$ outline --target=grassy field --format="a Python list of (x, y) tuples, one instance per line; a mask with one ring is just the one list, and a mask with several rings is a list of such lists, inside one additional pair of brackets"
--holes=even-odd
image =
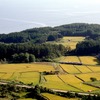
[(83, 84), (81, 80), (75, 77), (74, 75), (69, 74), (67, 75), (59, 75), (59, 76), (64, 82), (73, 86), (81, 90), (82, 91), (88, 92), (86, 91), (90, 90), (97, 90), (97, 88), (94, 88), (94, 87)]
[(64, 37), (60, 40), (59, 41), (47, 42), (48, 43), (57, 44), (61, 44), (65, 46), (66, 47), (70, 47), (71, 49), (75, 49), (76, 48), (76, 44), (79, 42), (84, 41), (85, 37), (73, 37), (69, 36), (67, 37), (68, 36)]
[(68, 90), (66, 91), (70, 90), (75, 91), (79, 91), (79, 90), (70, 86), (66, 84), (60, 79), (56, 76), (58, 75), (46, 75), (45, 78), (46, 82), (42, 84), (41, 85), (48, 88), (60, 90)]
[(82, 63), (82, 64), (91, 65), (98, 65), (99, 63), (98, 59), (96, 57), (90, 56), (81, 56), (79, 57)]
[(73, 65), (67, 64), (60, 64), (61, 68), (68, 73), (72, 74), (76, 73), (80, 73), (80, 71), (76, 69)]
[(67, 98), (58, 96), (53, 94), (47, 93), (42, 93), (42, 95), (46, 97), (50, 100), (79, 100), (76, 98)]

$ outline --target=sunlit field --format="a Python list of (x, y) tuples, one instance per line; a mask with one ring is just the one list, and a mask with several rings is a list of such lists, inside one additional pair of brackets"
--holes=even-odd
[(87, 66), (81, 65), (74, 65), (76, 69), (77, 68), (81, 73), (87, 73), (92, 72)]
[(99, 64), (99, 62), (97, 58), (92, 56), (81, 56), (79, 57), (80, 59), (82, 64), (91, 65), (95, 65)]
[(66, 91), (70, 90), (75, 91), (79, 91), (79, 90), (66, 84), (58, 77), (56, 76), (58, 75), (46, 75), (45, 78), (46, 82), (45, 80), (45, 83), (41, 84), (42, 86), (53, 89), (62, 90), (68, 90)]
[(100, 65), (98, 66), (86, 66), (89, 68), (94, 72), (100, 72)]
[(40, 80), (40, 72), (48, 71), (48, 72), (52, 71), (56, 71), (55, 70), (52, 64), (44, 63), (34, 63), (30, 64), (1, 64), (0, 67), (0, 79), (3, 80), (10, 80), (8, 81), (12, 80), (16, 81), (20, 81), (26, 84), (28, 84), (33, 83), (34, 85), (39, 84)]
[(84, 74), (77, 74), (76, 76), (83, 80), (83, 81), (88, 82), (86, 81), (91, 81), (90, 78), (92, 77), (98, 79), (96, 80), (100, 80), (100, 73), (88, 73)]
[(60, 64), (60, 67), (65, 71), (68, 73), (72, 74), (76, 73), (80, 73), (80, 71), (75, 68), (74, 65), (66, 64)]
[(52, 42), (46, 42), (48, 43), (57, 44), (61, 44), (65, 46), (66, 47), (70, 47), (71, 49), (75, 49), (76, 48), (76, 44), (79, 42), (84, 41), (85, 37), (75, 37), (67, 36), (69, 37), (65, 36), (67, 37), (63, 37), (61, 40)]
[(88, 92), (86, 91), (90, 90), (97, 90), (97, 88), (94, 88), (94, 87), (83, 84), (81, 80), (77, 78), (73, 75), (69, 74), (65, 75), (59, 75), (59, 76), (64, 82), (73, 86), (82, 91)]
[[(55, 70), (53, 66), (51, 65), (53, 64), (39, 63), (34, 63), (30, 64), (1, 64), (0, 67), (0, 72), (5, 72), (3, 73), (8, 72), (6, 73), (11, 72), (20, 72), (33, 71), (37, 71), (41, 72), (46, 71), (54, 71)], [(12, 70), (9, 70), (10, 69)]]
[(20, 77), (18, 77), (18, 81), (20, 81), (26, 84), (28, 84), (33, 83), (34, 85), (39, 84), (40, 78), (40, 73), (38, 72), (23, 72), (25, 73), (21, 73)]
[(78, 57), (76, 56), (66, 56), (62, 58), (61, 57), (60, 62), (65, 62), (76, 63), (80, 63), (80, 61)]
[(42, 95), (46, 97), (50, 100), (79, 100), (76, 98), (66, 98), (58, 96), (53, 94), (47, 93), (42, 93)]

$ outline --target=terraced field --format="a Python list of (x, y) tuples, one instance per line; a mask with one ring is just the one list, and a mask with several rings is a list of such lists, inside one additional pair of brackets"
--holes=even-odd
[(43, 93), (41, 94), (49, 99), (47, 100), (79, 100), (76, 98), (66, 98), (58, 96), (53, 94), (47, 93)]
[(60, 62), (64, 62), (75, 63), (81, 63), (78, 57), (79, 56), (65, 56), (67, 57), (62, 57), (60, 60)]
[(79, 57), (80, 59), (82, 64), (89, 65), (98, 65), (99, 63), (99, 62), (96, 57), (90, 56), (81, 56)]
[(98, 66), (86, 66), (89, 68), (94, 72), (100, 72), (100, 65)]
[(55, 71), (54, 66), (53, 68), (52, 64), (44, 63), (34, 63), (30, 64), (1, 64), (0, 67), (0, 79), (3, 80), (11, 80), (20, 81), (27, 84), (31, 83), (35, 84), (33, 85), (39, 84), (40, 78), (40, 72), (49, 71), (47, 72), (51, 71)]
[(45, 78), (46, 82), (40, 85), (47, 87), (48, 88), (60, 90), (68, 90), (79, 91), (79, 90), (73, 87), (66, 84), (60, 79), (59, 79), (57, 75), (46, 75)]
[[(53, 68), (52, 64), (44, 63), (33, 63), (31, 64), (1, 64), (0, 67), (0, 72), (5, 72), (3, 73), (8, 72), (20, 72), (33, 71), (37, 71), (41, 72), (46, 71), (55, 71), (54, 66)], [(10, 69), (12, 70), (9, 70)]]
[(82, 91), (88, 92), (86, 91), (91, 90), (93, 91), (98, 89), (96, 88), (94, 88), (94, 87), (83, 84), (83, 82), (79, 79), (74, 76), (74, 75), (69, 74), (67, 75), (59, 75), (59, 76), (65, 83), (69, 84), (74, 87), (76, 87), (76, 88), (81, 90)]
[(76, 69), (73, 65), (67, 64), (60, 64), (61, 68), (66, 72), (72, 74), (76, 73), (80, 73), (80, 71)]
[(74, 65), (76, 69), (77, 68), (81, 73), (91, 73), (92, 71), (90, 67), (90, 70), (87, 66), (81, 65)]
[(100, 80), (100, 73), (87, 73), (83, 74), (77, 74), (76, 76), (83, 80), (83, 81), (88, 82), (86, 81), (91, 81), (90, 78), (93, 77), (97, 79), (98, 80)]
[(25, 73), (21, 73), (20, 77), (18, 77), (18, 81), (25, 82), (23, 83), (28, 84), (33, 83), (34, 85), (39, 84), (40, 78), (40, 73), (38, 72), (23, 72)]

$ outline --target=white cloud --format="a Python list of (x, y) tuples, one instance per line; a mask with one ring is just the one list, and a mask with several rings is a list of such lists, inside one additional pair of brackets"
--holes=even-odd
[(4, 18), (0, 18), (0, 20), (4, 20), (14, 22), (19, 22), (26, 23), (39, 25), (43, 27), (48, 26), (44, 23), (37, 22), (33, 21), (35, 22), (31, 21), (21, 20), (16, 19)]

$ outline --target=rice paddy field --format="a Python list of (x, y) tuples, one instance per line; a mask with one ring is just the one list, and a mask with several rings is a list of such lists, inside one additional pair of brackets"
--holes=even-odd
[(78, 69), (81, 73), (91, 73), (92, 72), (91, 67), (89, 69), (87, 66), (83, 65), (74, 65), (74, 67)]
[(22, 82), (26, 84), (34, 83), (32, 84), (36, 85), (39, 84), (40, 78), (40, 73), (38, 72), (23, 72), (25, 73), (21, 73), (21, 74), (18, 78), (17, 80)]
[(74, 65), (66, 64), (60, 64), (60, 67), (66, 72), (72, 74), (76, 73), (80, 73), (80, 71), (75, 68)]
[(60, 62), (69, 62), (72, 63), (70, 62), (75, 63), (81, 63), (79, 57), (77, 56), (65, 56), (67, 57), (62, 57), (60, 60)]
[(73, 75), (69, 74), (67, 75), (59, 75), (59, 76), (65, 83), (69, 84), (74, 87), (75, 87), (80, 90), (83, 91), (87, 92), (89, 90), (93, 90), (91, 91), (97, 90), (97, 88), (83, 84), (83, 82), (79, 79)]
[(100, 72), (100, 65), (98, 66), (86, 66), (94, 72)]
[[(6, 73), (7, 71), (7, 73), (12, 72), (20, 72), (33, 71), (43, 72), (44, 71), (54, 71), (55, 70), (52, 64), (44, 63), (32, 63), (30, 64), (0, 64), (0, 72)], [(10, 69), (12, 70), (9, 70)]]
[(69, 37), (65, 36), (67, 37), (63, 37), (61, 40), (52, 42), (46, 42), (48, 43), (57, 44), (61, 44), (65, 46), (66, 47), (70, 47), (71, 49), (75, 49), (78, 42), (84, 41), (85, 37), (75, 37), (67, 36)]
[(98, 65), (99, 63), (98, 59), (96, 57), (90, 56), (81, 56), (79, 57), (82, 64), (89, 65)]
[(33, 63), (31, 64), (1, 64), (0, 67), (0, 79), (3, 80), (9, 80), (10, 81), (11, 80), (20, 81), (26, 84), (28, 84), (33, 83), (34, 85), (39, 84), (40, 80), (40, 76), (41, 78), (40, 73), (40, 72), (49, 71), (47, 72), (51, 71), (55, 71), (54, 66), (53, 68), (52, 64), (44, 63)]
[(77, 74), (76, 76), (83, 80), (83, 81), (88, 82), (86, 81), (91, 81), (90, 78), (92, 77), (98, 79), (96, 80), (100, 80), (100, 73), (87, 73), (83, 74)]
[(68, 90), (66, 91), (70, 90), (75, 91), (79, 91), (79, 90), (69, 85), (64, 83), (57, 75), (46, 75), (45, 78), (46, 82), (42, 84), (41, 85), (48, 88), (60, 90)]
[[(100, 65), (97, 65), (97, 59), (95, 57), (91, 56), (84, 56), (80, 57), (74, 56), (68, 56), (66, 57), (62, 57), (62, 61), (71, 62), (81, 62), (85, 64), (83, 65), (70, 64), (50, 63), (39, 63), (21, 64), (0, 64), (0, 80), (7, 80), (11, 81), (12, 80), (16, 81), (20, 81), (26, 84), (30, 84), (33, 83), (33, 85), (39, 84), (41, 86), (46, 87), (52, 89), (62, 90), (71, 91), (78, 91), (78, 92), (82, 91), (87, 92), (88, 90), (97, 91), (98, 89), (92, 86), (91, 86), (84, 84), (83, 83), (83, 82), (87, 82), (91, 81), (90, 78), (93, 77), (97, 79), (98, 80), (100, 80)], [(47, 72), (56, 71), (61, 71), (63, 72), (53, 75), (44, 75), (40, 73), (45, 71)], [(61, 69), (63, 70), (60, 70)]]
[(56, 59), (54, 59), (55, 61), (60, 62), (73, 63), (71, 64), (75, 63), (79, 63), (85, 65), (100, 65), (100, 63), (96, 57), (92, 56), (63, 56), (61, 57), (60, 57)]
[(49, 99), (47, 100), (79, 100), (76, 98), (66, 98), (58, 96), (53, 94), (47, 93), (42, 93), (42, 95), (46, 97), (47, 98)]

